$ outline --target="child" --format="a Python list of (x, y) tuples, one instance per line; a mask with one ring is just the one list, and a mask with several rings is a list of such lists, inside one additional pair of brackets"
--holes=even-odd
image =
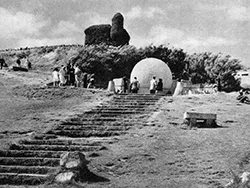
[(59, 72), (58, 68), (54, 68), (52, 73), (53, 79), (53, 86), (55, 87), (59, 86), (59, 80), (60, 82), (59, 76)]

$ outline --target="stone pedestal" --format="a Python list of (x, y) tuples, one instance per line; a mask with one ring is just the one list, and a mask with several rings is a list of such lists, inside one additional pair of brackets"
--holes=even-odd
[(109, 81), (108, 88), (107, 90), (110, 92), (115, 92), (115, 84), (113, 80), (111, 81)]

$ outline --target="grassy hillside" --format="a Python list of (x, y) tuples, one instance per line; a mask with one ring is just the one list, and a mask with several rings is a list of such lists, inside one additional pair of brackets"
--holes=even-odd
[(121, 46), (117, 47), (100, 44), (98, 45), (88, 45), (84, 46), (80, 45), (70, 45), (46, 46), (30, 48), (10, 49), (0, 51), (0, 56), (6, 60), (6, 63), (10, 66), (14, 66), (18, 57), (22, 62), (22, 66), (26, 66), (26, 58), (32, 63), (32, 69), (43, 71), (51, 71), (55, 67), (59, 67), (66, 64), (71, 63), (80, 65), (83, 72), (94, 76), (97, 85), (106, 87), (110, 79), (126, 76), (129, 78), (134, 65), (141, 60), (148, 57), (153, 57), (158, 58), (165, 62), (170, 68), (175, 79), (182, 78), (184, 74), (188, 73), (190, 78), (193, 83), (216, 83), (219, 78), (221, 80), (222, 90), (229, 92), (234, 91), (239, 89), (239, 82), (234, 77), (236, 71), (244, 68), (238, 59), (231, 58), (229, 55), (225, 56), (221, 53), (217, 54), (206, 52), (198, 54), (188, 54), (181, 49), (161, 45), (159, 46), (155, 46), (151, 45), (140, 49), (130, 45)]
[(26, 66), (26, 59), (27, 57), (32, 64), (33, 69), (48, 71), (50, 71), (53, 67), (60, 66), (67, 63), (69, 58), (70, 57), (79, 51), (83, 46), (79, 45), (57, 45), (55, 46), (45, 46), (29, 48), (11, 49), (1, 50), (0, 52), (0, 56), (5, 59), (5, 60), (8, 65), (8, 66), (12, 66), (16, 65), (16, 61), (19, 57), (20, 58), (22, 63), (22, 66)]

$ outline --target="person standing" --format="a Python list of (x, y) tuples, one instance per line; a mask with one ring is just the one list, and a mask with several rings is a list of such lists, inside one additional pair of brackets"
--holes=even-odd
[(156, 89), (157, 85), (156, 77), (154, 75), (150, 82), (150, 86), (149, 91), (150, 89), (150, 94), (155, 94)]
[(221, 81), (220, 76), (216, 79), (217, 83), (217, 91), (220, 92), (221, 92)]
[(123, 78), (123, 93), (126, 93), (128, 89), (128, 81), (125, 75)]
[[(27, 69), (30, 70), (31, 70), (32, 66), (32, 65), (29, 59), (27, 57)], [(58, 69), (57, 68), (57, 70), (58, 70)]]
[(87, 87), (88, 88), (95, 88), (94, 78), (91, 78)]
[(88, 84), (88, 82), (87, 77), (88, 77), (87, 73), (83, 73), (83, 77), (82, 80), (83, 84), (83, 88), (87, 88)]
[(0, 60), (0, 69), (2, 69), (3, 68), (5, 64), (5, 61), (2, 57)]
[(74, 71), (75, 77), (76, 87), (80, 87), (81, 79), (82, 72), (78, 65), (76, 65)]
[(159, 81), (158, 81), (156, 89), (157, 93), (160, 92), (164, 91), (163, 90), (163, 83), (161, 78), (159, 78)]
[(75, 73), (74, 75), (75, 72), (73, 64), (70, 64), (68, 72), (69, 76), (69, 84), (70, 86), (74, 86), (75, 84)]
[(60, 81), (59, 85), (60, 87), (65, 85), (67, 81), (66, 78), (66, 66), (62, 66), (59, 72), (59, 77)]
[(60, 79), (59, 75), (59, 71), (58, 68), (54, 68), (52, 73), (53, 81), (53, 86), (55, 87), (59, 86)]
[(130, 87), (130, 91), (133, 93), (138, 93), (140, 86), (140, 84), (138, 80), (137, 81), (137, 77), (134, 77), (134, 80), (131, 82)]

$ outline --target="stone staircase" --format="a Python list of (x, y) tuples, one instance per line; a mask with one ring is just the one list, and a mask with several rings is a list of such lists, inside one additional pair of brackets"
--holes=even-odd
[(0, 150), (0, 185), (35, 185), (42, 184), (47, 181), (49, 176), (58, 170), (60, 160), (60, 156), (63, 152), (67, 151), (71, 152), (76, 151), (87, 153), (98, 153), (99, 151), (107, 149), (100, 140), (98, 141), (90, 141), (88, 137), (107, 137), (118, 136), (127, 132), (133, 125), (145, 124), (147, 118), (153, 111), (157, 110), (153, 105), (158, 101), (161, 96), (157, 95), (137, 94), (138, 95), (128, 94), (124, 94), (122, 95), (114, 95), (112, 100), (106, 102), (83, 114), (60, 123), (52, 129), (43, 134), (39, 135), (38, 134), (29, 139), (21, 140), (17, 143), (11, 144), (8, 150)]

